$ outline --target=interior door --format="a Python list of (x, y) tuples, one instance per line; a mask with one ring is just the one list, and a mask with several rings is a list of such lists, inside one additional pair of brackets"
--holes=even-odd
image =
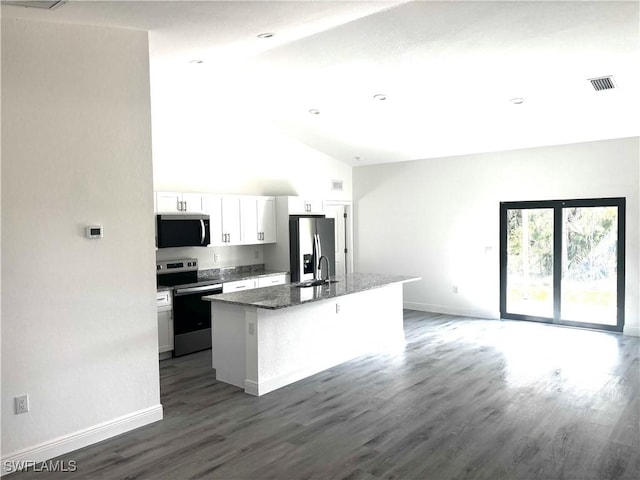
[(335, 263), (335, 275), (345, 275), (347, 272), (347, 259), (346, 236), (346, 218), (345, 216), (347, 213), (345, 205), (325, 205), (325, 217), (334, 219), (334, 243), (335, 249), (334, 253)]
[(624, 245), (625, 239), (625, 198), (606, 198), (532, 202), (502, 202), (500, 208), (500, 308), (502, 317), (618, 331), (622, 331), (624, 325), (625, 269)]

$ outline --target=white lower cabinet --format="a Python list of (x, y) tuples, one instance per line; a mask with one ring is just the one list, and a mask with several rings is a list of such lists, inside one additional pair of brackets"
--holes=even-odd
[(237, 281), (223, 283), (223, 293), (226, 293), (252, 289), (265, 287), (269, 286), (286, 284), (288, 281), (288, 274), (284, 274), (280, 275), (273, 275), (262, 277), (253, 278)]
[(158, 331), (158, 348), (160, 354), (174, 350), (174, 334), (172, 310), (172, 302), (171, 291), (157, 291), (157, 309)]
[(223, 293), (236, 292), (236, 291), (249, 290), (257, 287), (257, 279), (248, 279), (244, 280), (223, 283)]
[(258, 287), (260, 288), (270, 286), (286, 284), (288, 275), (278, 275), (263, 277), (258, 278)]

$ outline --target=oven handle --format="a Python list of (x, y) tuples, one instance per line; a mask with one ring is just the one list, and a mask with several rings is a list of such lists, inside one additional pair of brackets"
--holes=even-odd
[(222, 284), (216, 284), (212, 285), (209, 285), (177, 289), (173, 292), (175, 296), (179, 296), (192, 294), (199, 293), (206, 293), (211, 294), (222, 293)]
[(205, 238), (205, 227), (204, 220), (202, 219), (200, 219), (201, 233), (201, 240), (200, 245), (204, 246)]

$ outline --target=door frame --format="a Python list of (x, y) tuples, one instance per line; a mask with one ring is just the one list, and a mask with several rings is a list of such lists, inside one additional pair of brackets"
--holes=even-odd
[[(611, 331), (622, 332), (624, 327), (625, 295), (625, 237), (626, 197), (612, 197), (610, 198), (599, 198), (560, 200), (532, 201), (500, 202), (500, 318), (550, 323), (560, 325)], [(569, 207), (603, 207), (614, 206), (618, 208), (617, 276), (617, 308), (616, 325), (604, 325), (587, 322), (561, 320), (561, 291), (562, 269), (561, 251), (562, 247), (562, 228), (563, 222), (562, 209)], [(553, 209), (554, 214), (553, 249), (553, 293), (554, 313), (552, 318), (510, 313), (507, 312), (506, 298), (507, 294), (507, 262), (508, 258), (507, 245), (507, 209), (537, 209), (539, 208)]]
[(346, 240), (345, 244), (347, 249), (346, 261), (347, 273), (354, 273), (353, 252), (353, 204), (351, 201), (329, 200), (325, 200), (324, 204), (326, 209), (327, 206), (340, 206), (345, 207), (345, 211), (347, 215), (345, 226)]

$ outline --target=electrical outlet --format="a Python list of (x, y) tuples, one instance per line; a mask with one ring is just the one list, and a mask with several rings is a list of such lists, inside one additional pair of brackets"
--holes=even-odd
[(248, 323), (248, 334), (250, 335), (254, 335), (255, 333), (255, 324), (253, 323)]
[(260, 255), (259, 250), (255, 250), (254, 255), (255, 255), (255, 259), (259, 259)]
[(336, 314), (340, 313), (340, 304), (338, 303), (336, 303)]
[(28, 394), (26, 394), (16, 397), (15, 398), (15, 404), (16, 414), (20, 414), (25, 413), (29, 411), (29, 399)]
[(454, 294), (458, 294), (458, 287), (457, 285), (453, 285), (452, 290)]
[(220, 258), (220, 255), (216, 253), (214, 255), (214, 262), (219, 262)]

